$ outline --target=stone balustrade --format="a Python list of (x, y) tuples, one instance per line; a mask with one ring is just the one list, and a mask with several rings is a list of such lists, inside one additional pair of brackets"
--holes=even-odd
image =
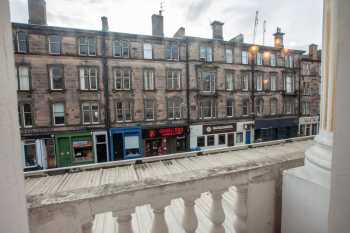
[[(48, 175), (40, 177), (27, 177), (26, 182), (30, 224), (32, 233), (88, 233), (92, 232), (97, 233), (103, 232), (130, 233), (144, 232), (157, 233), (179, 232), (192, 233), (197, 232), (200, 226), (204, 232), (217, 233), (231, 232), (244, 233), (248, 232), (250, 189), (255, 184), (263, 185), (273, 183), (275, 187), (270, 193), (275, 193), (279, 188), (281, 181), (281, 172), (285, 169), (302, 165), (304, 151), (312, 141), (305, 138), (272, 145), (263, 144), (250, 149), (238, 151), (213, 154), (148, 163), (96, 169), (60, 175)], [(95, 216), (111, 212), (114, 222), (108, 230), (98, 231), (96, 226)], [(179, 222), (175, 216), (172, 220), (165, 212), (170, 208), (175, 208), (173, 202), (181, 198), (181, 209), (183, 213)], [(136, 214), (138, 207), (147, 205), (150, 211), (148, 215), (150, 220), (139, 221)], [(204, 193), (206, 199), (200, 203), (208, 203), (209, 209), (204, 211), (208, 219), (207, 227), (201, 226), (205, 222), (202, 214), (198, 214), (200, 209), (205, 208), (198, 204)], [(228, 193), (235, 193), (233, 211), (228, 213), (224, 196)], [(277, 193), (272, 210), (280, 208)], [(274, 224), (278, 224), (278, 217), (274, 217)], [(133, 221), (138, 221), (137, 231)]]

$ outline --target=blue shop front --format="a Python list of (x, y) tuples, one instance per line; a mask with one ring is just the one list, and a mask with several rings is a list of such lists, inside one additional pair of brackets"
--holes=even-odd
[(120, 160), (131, 159), (143, 157), (142, 137), (142, 133), (141, 128), (135, 127), (131, 128), (111, 128), (109, 131), (110, 149), (110, 153), (111, 161)]

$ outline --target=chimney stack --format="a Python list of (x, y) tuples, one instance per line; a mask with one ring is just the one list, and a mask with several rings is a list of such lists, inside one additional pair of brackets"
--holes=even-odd
[(284, 32), (283, 34), (280, 27), (277, 27), (277, 29), (276, 33), (273, 34), (274, 38), (274, 46), (277, 48), (282, 48), (284, 47), (284, 43), (283, 38), (285, 34)]
[(102, 16), (101, 18), (102, 26), (102, 31), (104, 32), (108, 32), (109, 30), (108, 22), (108, 18), (106, 16)]
[(46, 1), (44, 0), (28, 0), (28, 4), (29, 18), (28, 23), (31, 24), (43, 25), (47, 25), (46, 6)]
[(311, 44), (309, 47), (309, 57), (314, 60), (317, 60), (318, 58), (318, 45), (314, 44)]
[(185, 28), (184, 27), (180, 27), (174, 35), (173, 37), (176, 38), (181, 38), (185, 37)]
[(164, 31), (163, 18), (162, 13), (163, 12), (159, 11), (159, 14), (153, 14), (152, 17), (152, 35), (155, 36), (164, 37)]
[(225, 24), (219, 21), (215, 21), (211, 23), (213, 35), (213, 39), (219, 40), (223, 40), (223, 25)]

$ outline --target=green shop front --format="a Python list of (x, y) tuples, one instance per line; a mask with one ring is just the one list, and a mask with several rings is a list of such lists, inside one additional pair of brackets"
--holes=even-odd
[(63, 167), (79, 165), (94, 163), (94, 157), (93, 140), (91, 132), (86, 132), (82, 133), (81, 132), (77, 133), (73, 133), (59, 134), (55, 135), (56, 145), (56, 149), (57, 167)]

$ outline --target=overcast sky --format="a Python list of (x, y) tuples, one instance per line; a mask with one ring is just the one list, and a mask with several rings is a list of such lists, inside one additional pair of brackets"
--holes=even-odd
[[(177, 29), (182, 26), (186, 28), (186, 35), (211, 38), (212, 34), (209, 23), (215, 20), (224, 21), (224, 39), (228, 40), (243, 32), (246, 42), (252, 42), (255, 11), (259, 10), (259, 22), (257, 36), (257, 42), (262, 43), (263, 31), (263, 21), (267, 20), (266, 45), (272, 45), (272, 35), (279, 25), (286, 34), (285, 43), (289, 48), (306, 49), (309, 44), (314, 43), (321, 45), (322, 35), (322, 0), (165, 0), (164, 9), (164, 19), (165, 35), (169, 37), (173, 36)], [(142, 34), (151, 34), (151, 15), (158, 12), (160, 5), (160, 0), (46, 0), (48, 25), (101, 30), (100, 16), (108, 16), (110, 31)], [(11, 17), (14, 22), (28, 23), (27, 0), (10, 0), (11, 6)]]

